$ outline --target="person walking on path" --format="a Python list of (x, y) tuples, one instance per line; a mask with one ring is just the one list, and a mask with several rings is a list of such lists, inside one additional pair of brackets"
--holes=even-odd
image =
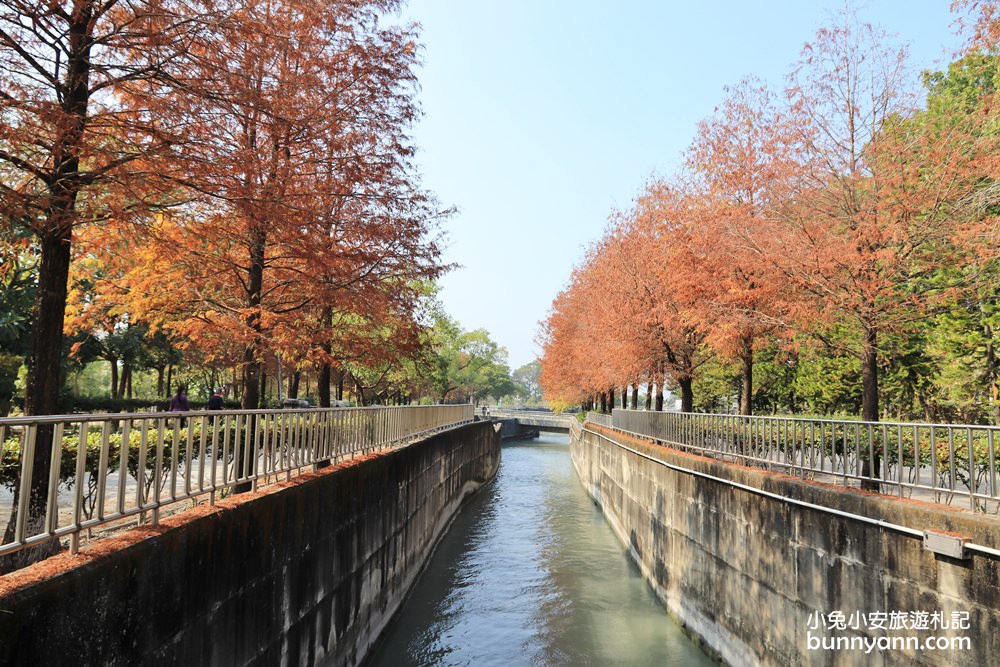
[(208, 410), (222, 410), (224, 407), (224, 401), (222, 395), (222, 388), (216, 389), (212, 396), (209, 398), (208, 405)]
[[(185, 385), (182, 384), (178, 386), (176, 394), (171, 399), (169, 409), (170, 412), (185, 412), (189, 411), (189, 407)], [(186, 418), (180, 417), (179, 426), (183, 428), (186, 424)]]
[(189, 407), (185, 385), (179, 385), (176, 394), (171, 398), (169, 411), (174, 412), (184, 412), (189, 411)]

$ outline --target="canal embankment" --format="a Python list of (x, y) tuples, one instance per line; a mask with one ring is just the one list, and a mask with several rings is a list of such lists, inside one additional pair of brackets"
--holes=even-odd
[(606, 666), (708, 667), (714, 663), (670, 619), (577, 479), (570, 462), (568, 435), (545, 433), (536, 439), (504, 442), (502, 462), (495, 480), (462, 507), (366, 667), (505, 667), (527, 665), (554, 667)]
[(500, 439), (491, 423), (479, 422), (440, 433), (417, 443), (300, 476), (258, 494), (228, 498), (164, 520), (156, 530), (147, 528), (77, 555), (73, 566), (43, 578), (21, 573), (26, 585), (8, 585), (0, 598), (0, 664), (55, 664), (354, 665), (360, 662), (400, 604), (438, 540), (464, 501), (495, 476), (500, 456)]
[[(956, 558), (925, 547), (921, 531), (967, 537), (971, 542), (995, 551), (1000, 533), (997, 518), (924, 503), (835, 488), (758, 469), (729, 464), (657, 446), (595, 425), (571, 435), (571, 456), (576, 473), (669, 612), (723, 661), (732, 665), (990, 665), (1000, 653), (1000, 559), (983, 551), (968, 551)], [(929, 648), (928, 639), (962, 640), (943, 651)]]

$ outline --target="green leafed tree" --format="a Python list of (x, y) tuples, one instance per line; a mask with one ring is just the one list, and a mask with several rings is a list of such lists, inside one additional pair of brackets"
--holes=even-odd
[(496, 343), (485, 329), (463, 331), (457, 322), (439, 310), (434, 315), (429, 382), (439, 402), (470, 400), (476, 402), (489, 396), (500, 397), (514, 393), (516, 389), (510, 375), (506, 349)]
[(511, 378), (516, 388), (516, 395), (523, 400), (530, 403), (537, 403), (541, 401), (542, 397), (542, 391), (539, 380), (541, 372), (541, 362), (537, 359), (520, 367), (513, 371)]

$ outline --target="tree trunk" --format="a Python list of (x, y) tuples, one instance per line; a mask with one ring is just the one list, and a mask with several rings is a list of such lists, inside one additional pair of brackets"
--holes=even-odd
[(608, 404), (609, 412), (612, 412), (615, 407), (616, 399), (616, 393), (614, 387), (610, 387), (608, 390)]
[(119, 397), (118, 394), (119, 383), (118, 362), (117, 357), (110, 355), (105, 358), (109, 362), (110, 368), (110, 372), (111, 378), (110, 383), (109, 398), (113, 400)]
[[(877, 329), (873, 326), (865, 326), (862, 362), (862, 421), (875, 422), (879, 421), (878, 366)], [(873, 446), (872, 456), (866, 451), (861, 452), (863, 461), (862, 468), (862, 477), (868, 477), (881, 478), (880, 468), (881, 450), (880, 446)], [(862, 481), (861, 485), (862, 489), (877, 492), (881, 489), (878, 482)]]
[[(322, 349), (324, 353), (324, 361), (320, 365), (318, 371), (317, 385), (318, 401), (318, 407), (327, 408), (331, 407), (331, 393), (332, 367), (329, 359), (332, 353), (332, 343), (328, 340), (322, 344)], [(327, 307), (322, 310), (322, 320), (324, 324), (329, 325), (332, 320), (332, 309)], [(321, 469), (330, 465), (330, 460), (322, 460), (316, 463), (316, 469)]]
[(600, 411), (603, 415), (607, 413), (607, 396), (605, 392), (600, 392)]
[(128, 380), (128, 376), (130, 368), (129, 364), (127, 362), (123, 362), (122, 368), (115, 397), (122, 400), (125, 396)]
[(356, 376), (354, 379), (357, 393), (358, 403), (359, 407), (364, 407), (366, 404), (366, 398), (364, 388), (360, 380)]
[(632, 410), (638, 410), (639, 390), (638, 383), (637, 381), (632, 384), (632, 393), (631, 406)]
[(127, 362), (123, 362), (122, 371), (119, 380), (119, 384), (116, 398), (121, 399), (125, 397), (131, 371), (131, 365)]
[(268, 400), (270, 395), (269, 388), (270, 379), (268, 375), (266, 366), (261, 361), (260, 380), (260, 396), (258, 408), (261, 409), (266, 409), (268, 406)]
[(647, 381), (647, 389), (645, 399), (645, 410), (650, 411), (652, 407), (653, 393), (653, 388), (654, 386), (653, 381), (651, 376)]
[(693, 378), (689, 376), (677, 379), (681, 392), (681, 412), (689, 413), (693, 411)]
[(655, 388), (655, 410), (658, 412), (662, 412), (664, 408), (664, 385), (663, 376), (656, 377)]
[(740, 403), (740, 415), (752, 416), (753, 374), (753, 365), (754, 361), (753, 344), (752, 339), (744, 338), (741, 357), (742, 367), (742, 377)]
[(246, 410), (259, 408), (263, 397), (262, 380), (264, 376), (262, 364), (262, 345), (263, 341), (260, 309), (262, 298), (264, 259), (266, 236), (262, 229), (256, 228), (253, 234), (253, 240), (250, 250), (250, 261), (246, 294), (248, 310), (244, 324), (254, 333), (251, 342), (244, 348), (243, 361), (243, 396), (241, 407)]
[(119, 400), (124, 397), (124, 391), (127, 378), (127, 367), (123, 362), (121, 370), (118, 374), (117, 385), (114, 389), (114, 398)]
[[(262, 301), (263, 275), (266, 243), (266, 233), (258, 227), (253, 230), (247, 286), (247, 303), (249, 310), (245, 323), (253, 333), (253, 337), (249, 345), (244, 348), (243, 361), (242, 395), (241, 407), (245, 410), (253, 410), (261, 408), (265, 393), (266, 376), (263, 369), (262, 358), (263, 341), (260, 308)], [(247, 418), (247, 446), (253, 446), (252, 434), (257, 430), (256, 418)], [(245, 457), (241, 456), (239, 464), (240, 475), (253, 474), (255, 467), (254, 456), (250, 457), (250, 470), (245, 469)], [(251, 490), (252, 485), (249, 481), (234, 486), (234, 493), (242, 493)]]
[(289, 377), (288, 391), (287, 394), (288, 398), (298, 399), (299, 388), (301, 379), (301, 371), (295, 370)]
[[(323, 407), (328, 408), (332, 406), (331, 397), (331, 391), (332, 371), (330, 363), (325, 362), (320, 365), (318, 372), (318, 384), (317, 388), (318, 396), (318, 407)], [(325, 350), (329, 346), (328, 344), (323, 346)], [(328, 354), (330, 350), (326, 350)]]
[(877, 331), (873, 328), (866, 327), (862, 364), (862, 421), (879, 422), (878, 370), (877, 365), (878, 360), (877, 345)]

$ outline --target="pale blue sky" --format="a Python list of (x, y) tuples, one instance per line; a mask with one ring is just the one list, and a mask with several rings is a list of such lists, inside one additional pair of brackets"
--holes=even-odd
[[(512, 369), (533, 360), (539, 352), (533, 340), (553, 298), (566, 283), (586, 244), (600, 237), (612, 207), (627, 207), (651, 172), (670, 173), (678, 166), (699, 122), (722, 100), (723, 88), (751, 73), (779, 87), (802, 48), (841, 3), (800, 1), (690, 2), (623, 0), (614, 3), (589, 0), (411, 0), (403, 15), (421, 23), (424, 61), (419, 98), (426, 115), (414, 131), (425, 184), (446, 204), (458, 206), (459, 212), (448, 224), (447, 261), (464, 265), (441, 280), (444, 307), (465, 329), (485, 328), (508, 350)], [(959, 46), (947, 0), (874, 0), (861, 10), (862, 17), (891, 31), (909, 46), (915, 71), (942, 66)]]

